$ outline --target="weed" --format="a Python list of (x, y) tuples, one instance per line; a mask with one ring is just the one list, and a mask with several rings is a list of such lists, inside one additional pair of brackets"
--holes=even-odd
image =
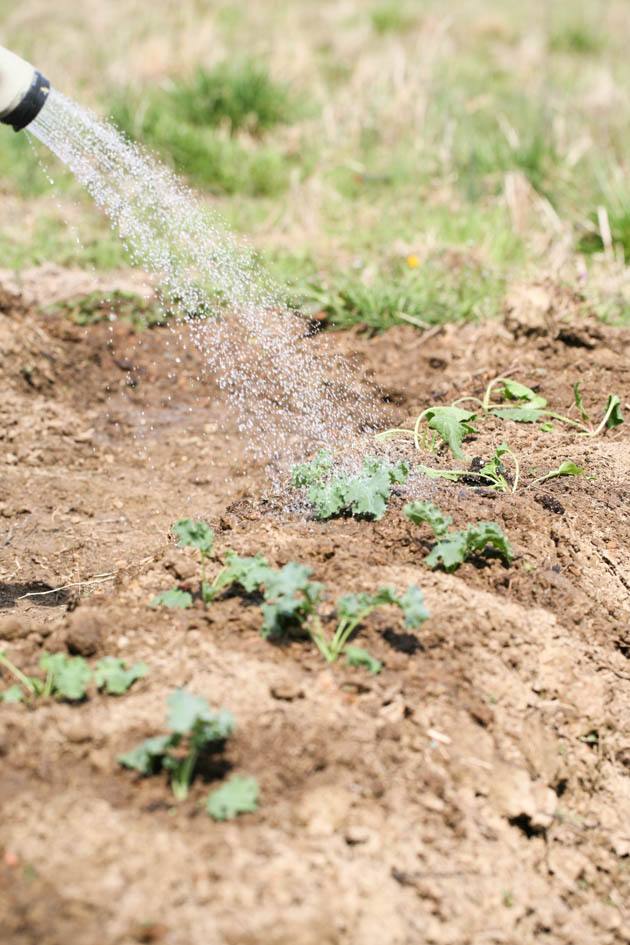
[(444, 570), (450, 572), (455, 570), (469, 558), (490, 548), (498, 552), (508, 565), (513, 559), (513, 553), (506, 536), (496, 523), (482, 521), (469, 526), (462, 531), (448, 531), (449, 518), (430, 502), (414, 502), (405, 506), (403, 513), (408, 519), (416, 524), (425, 523), (429, 524), (439, 540), (425, 559), (426, 563), (432, 570), (441, 565)]
[(231, 713), (224, 709), (214, 713), (203, 698), (180, 689), (171, 693), (167, 700), (168, 709), (167, 722), (170, 734), (149, 738), (130, 751), (119, 756), (118, 761), (121, 765), (138, 771), (145, 776), (153, 774), (162, 769), (169, 771), (171, 788), (176, 800), (186, 800), (200, 756), (223, 744), (233, 731), (234, 721)]
[(322, 449), (312, 462), (293, 467), (291, 481), (294, 487), (306, 489), (306, 494), (317, 519), (322, 520), (345, 514), (361, 518), (380, 519), (385, 513), (390, 496), (395, 487), (405, 483), (409, 473), (409, 467), (403, 462), (393, 464), (381, 459), (370, 457), (364, 459), (360, 472), (355, 475), (334, 472), (332, 456)]
[(237, 775), (228, 780), (225, 784), (208, 795), (206, 806), (207, 812), (214, 820), (221, 821), (232, 819), (240, 814), (254, 812), (258, 809), (259, 789), (257, 779), (250, 777)]

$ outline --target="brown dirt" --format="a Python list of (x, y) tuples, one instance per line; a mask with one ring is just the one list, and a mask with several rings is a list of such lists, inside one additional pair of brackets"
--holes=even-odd
[[(543, 436), (525, 424), (484, 430), (468, 448), (483, 457), (506, 437), (523, 462), (524, 481), (569, 457), (587, 466), (589, 476), (554, 481), (507, 496), (444, 483), (424, 487), (460, 525), (482, 518), (498, 521), (508, 533), (518, 555), (509, 569), (493, 557), (466, 564), (454, 575), (428, 571), (422, 562), (429, 534), (402, 518), (399, 497), (381, 522), (307, 522), (262, 499), (264, 472), (245, 463), (235, 434), (216, 433), (223, 408), (215, 390), (200, 383), (193, 349), (178, 348), (165, 328), (134, 336), (125, 326), (79, 328), (58, 316), (44, 316), (18, 296), (0, 292), (0, 467), (0, 645), (24, 670), (34, 669), (44, 648), (146, 660), (152, 672), (124, 697), (93, 696), (80, 706), (42, 701), (34, 707), (0, 705), (0, 940), (7, 945), (128, 945), (151, 941), (170, 945), (477, 945), (481, 943), (595, 945), (629, 942), (630, 860), (630, 456), (628, 424), (594, 440), (558, 430)], [(601, 326), (575, 310), (571, 297), (549, 285), (515, 291), (505, 323), (446, 328), (424, 335), (405, 327), (374, 339), (358, 332), (337, 339), (385, 390), (399, 422), (428, 403), (479, 394), (492, 376), (512, 374), (567, 409), (576, 378), (590, 403), (602, 404), (612, 389), (629, 401), (629, 333)], [(272, 646), (258, 636), (259, 610), (229, 594), (206, 610), (153, 612), (146, 602), (159, 589), (195, 584), (189, 555), (167, 543), (171, 521), (188, 513), (207, 516), (218, 531), (218, 551), (263, 552), (273, 563), (302, 560), (328, 585), (330, 594), (417, 582), (425, 592), (432, 618), (413, 636), (386, 611), (370, 618), (360, 639), (386, 666), (377, 678), (341, 664), (326, 668), (312, 646)], [(209, 780), (223, 778), (227, 770), (255, 775), (261, 784), (261, 809), (232, 823), (215, 824), (202, 812), (208, 781), (196, 780), (189, 801), (175, 805), (162, 778), (139, 780), (116, 765), (115, 755), (162, 728), (166, 695), (181, 684), (234, 712), (239, 728)], [(114, 572), (115, 578), (38, 597), (24, 595)]]

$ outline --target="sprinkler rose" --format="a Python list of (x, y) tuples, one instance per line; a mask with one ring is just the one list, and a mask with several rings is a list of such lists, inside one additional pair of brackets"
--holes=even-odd
[(17, 132), (28, 126), (39, 113), (46, 102), (50, 91), (50, 82), (30, 64), (0, 45), (0, 122), (11, 126)]

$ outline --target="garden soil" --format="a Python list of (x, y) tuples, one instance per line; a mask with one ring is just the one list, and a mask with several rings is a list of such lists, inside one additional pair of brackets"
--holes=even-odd
[[(544, 434), (532, 425), (484, 423), (465, 447), (469, 457), (487, 457), (505, 439), (522, 460), (522, 487), (511, 495), (465, 485), (414, 479), (415, 495), (436, 501), (460, 527), (483, 518), (501, 524), (517, 555), (510, 568), (491, 555), (466, 563), (453, 575), (425, 568), (430, 533), (402, 517), (403, 496), (395, 496), (383, 520), (316, 522), (289, 510), (269, 489), (264, 469), (246, 459), (234, 425), (225, 427), (221, 394), (202, 376), (194, 346), (164, 327), (135, 333), (122, 322), (81, 327), (42, 306), (77, 287), (72, 273), (44, 271), (0, 290), (0, 646), (21, 669), (35, 672), (42, 651), (61, 651), (146, 661), (151, 673), (122, 698), (93, 695), (82, 704), (0, 705), (0, 941), (5, 945), (595, 945), (630, 942), (630, 332), (597, 323), (577, 297), (552, 284), (515, 286), (501, 322), (445, 326), (422, 333), (406, 325), (374, 338), (359, 329), (335, 337), (366, 383), (376, 384), (389, 422), (406, 422), (427, 405), (480, 394), (494, 376), (511, 376), (537, 389), (562, 412), (571, 408), (573, 383), (579, 379), (587, 406), (599, 417), (610, 391), (621, 396), (627, 423), (594, 439), (560, 428)], [(208, 607), (178, 612), (149, 608), (151, 596), (174, 585), (196, 590), (197, 562), (168, 538), (171, 521), (188, 514), (206, 518), (217, 530), (215, 570), (225, 549), (309, 564), (330, 595), (418, 583), (432, 616), (413, 634), (387, 609), (370, 616), (357, 640), (385, 664), (377, 677), (341, 662), (329, 667), (304, 640), (275, 646), (260, 637), (260, 611), (255, 602), (228, 594)], [(237, 732), (194, 784), (189, 800), (176, 805), (162, 776), (142, 780), (116, 764), (116, 756), (164, 728), (166, 696), (180, 685), (235, 713)], [(262, 789), (259, 811), (216, 824), (204, 811), (204, 798), (231, 773), (254, 775)], [(586, 467), (585, 476), (528, 484), (567, 458)]]

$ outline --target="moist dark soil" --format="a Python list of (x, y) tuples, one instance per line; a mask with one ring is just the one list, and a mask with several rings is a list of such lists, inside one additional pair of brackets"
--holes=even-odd
[[(28, 673), (46, 650), (146, 661), (151, 672), (122, 697), (95, 695), (78, 705), (42, 699), (31, 706), (0, 704), (0, 938), (4, 945), (378, 945), (611, 945), (630, 940), (630, 422), (595, 438), (581, 437), (559, 425), (547, 434), (528, 424), (485, 422), (465, 445), (468, 456), (486, 459), (506, 440), (522, 461), (521, 486), (513, 495), (465, 484), (415, 478), (410, 491), (438, 503), (459, 528), (481, 519), (499, 522), (516, 552), (510, 567), (493, 555), (477, 557), (450, 574), (425, 567), (432, 534), (402, 517), (402, 493), (379, 522), (342, 519), (321, 523), (296, 514), (269, 491), (265, 470), (247, 458), (218, 390), (203, 377), (195, 347), (163, 327), (136, 333), (122, 322), (79, 327), (60, 314), (47, 314), (25, 287), (21, 294), (0, 289), (0, 648)], [(359, 329), (335, 336), (334, 343), (356, 361), (363, 381), (380, 385), (392, 424), (406, 422), (427, 405), (482, 394), (489, 379), (509, 375), (540, 391), (561, 412), (571, 411), (573, 383), (579, 379), (586, 404), (599, 417), (609, 393), (618, 393), (627, 417), (630, 394), (630, 332), (602, 326), (559, 287), (535, 286), (536, 308), (524, 286), (500, 322), (419, 331), (405, 326), (373, 338)], [(217, 532), (215, 570), (228, 547), (244, 554), (263, 553), (275, 566), (296, 560), (310, 566), (332, 600), (344, 593), (419, 584), (432, 615), (419, 631), (409, 632), (395, 612), (376, 611), (356, 639), (385, 665), (378, 676), (340, 662), (329, 667), (305, 640), (274, 646), (260, 636), (260, 607), (233, 593), (187, 611), (150, 609), (152, 595), (173, 586), (196, 591), (196, 559), (169, 539), (170, 523), (187, 515), (207, 518)], [(116, 764), (117, 755), (164, 728), (166, 696), (181, 685), (235, 714), (237, 732), (200, 772), (187, 801), (177, 804), (163, 776), (141, 779)], [(254, 775), (261, 787), (259, 811), (218, 824), (205, 814), (204, 797), (231, 774)], [(585, 467), (585, 475), (528, 485), (567, 458)], [(46, 300), (46, 276), (34, 277), (38, 300)], [(449, 456), (418, 458), (448, 468)]]

